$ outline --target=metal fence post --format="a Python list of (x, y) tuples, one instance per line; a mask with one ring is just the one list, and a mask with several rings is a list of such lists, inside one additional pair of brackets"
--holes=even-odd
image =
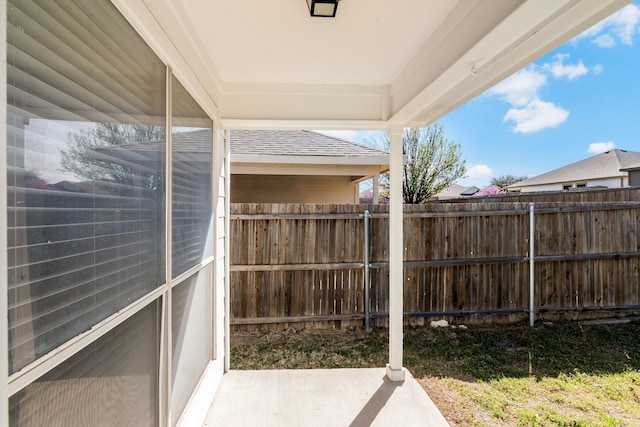
[(534, 288), (535, 278), (534, 267), (535, 259), (534, 261), (535, 239), (535, 223), (534, 204), (529, 202), (530, 235), (529, 236), (529, 301), (530, 326), (534, 327), (535, 317), (535, 299)]
[(363, 250), (364, 254), (363, 256), (364, 272), (364, 300), (365, 322), (365, 330), (370, 331), (370, 317), (371, 319), (370, 310), (370, 226), (369, 222), (370, 218), (370, 214), (368, 210), (365, 210), (364, 215), (364, 246)]

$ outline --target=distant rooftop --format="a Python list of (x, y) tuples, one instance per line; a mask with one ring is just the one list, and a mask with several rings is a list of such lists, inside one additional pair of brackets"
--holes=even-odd
[(627, 176), (627, 173), (620, 170), (640, 164), (640, 152), (631, 151), (619, 149), (614, 149), (565, 166), (508, 186), (510, 189), (530, 186), (562, 183)]
[[(389, 153), (386, 151), (311, 131), (299, 130), (291, 131), (269, 130), (230, 130), (230, 149), (232, 155), (287, 156), (338, 157), (378, 157), (377, 164), (388, 164)], [(191, 152), (196, 153), (211, 152), (211, 142), (212, 134), (210, 130), (199, 130), (173, 133), (172, 142), (175, 150), (182, 153)], [(163, 149), (162, 141), (143, 141), (109, 147), (111, 149), (129, 149), (134, 146), (136, 152), (156, 152)]]
[(320, 156), (341, 157), (388, 156), (388, 152), (374, 148), (311, 131), (251, 130), (230, 130), (230, 146), (232, 154), (272, 155), (283, 156)]
[(431, 198), (435, 200), (443, 200), (459, 198), (464, 197), (469, 197), (477, 193), (480, 189), (475, 186), (464, 186), (456, 184), (453, 184), (438, 193), (433, 195)]

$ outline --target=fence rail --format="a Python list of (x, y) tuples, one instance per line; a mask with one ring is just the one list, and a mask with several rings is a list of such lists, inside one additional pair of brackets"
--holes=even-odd
[[(388, 308), (388, 206), (375, 205), (295, 205), (233, 204), (231, 216), (231, 324), (236, 329), (279, 329), (289, 327), (333, 327), (362, 326), (365, 312), (363, 211), (370, 210), (370, 311), (373, 325), (385, 325)], [(432, 316), (453, 317), (464, 323), (483, 323), (524, 319), (529, 315), (529, 216), (526, 202), (480, 203), (439, 203), (417, 206), (405, 206), (404, 233), (404, 308), (407, 323), (419, 325)], [(587, 318), (640, 310), (640, 226), (640, 202), (625, 203), (579, 202), (564, 203), (536, 202), (535, 230), (535, 310), (546, 318)]]

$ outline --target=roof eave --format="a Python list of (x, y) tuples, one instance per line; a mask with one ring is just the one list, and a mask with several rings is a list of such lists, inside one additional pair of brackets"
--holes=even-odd
[(389, 165), (362, 165), (344, 164), (340, 165), (322, 164), (315, 164), (257, 163), (232, 162), (230, 170), (232, 175), (236, 174), (251, 175), (305, 175), (328, 176), (346, 176), (357, 177), (358, 180), (378, 175), (389, 170)]
[(389, 166), (389, 155), (373, 156), (312, 156), (278, 155), (239, 154), (231, 153), (230, 158), (232, 164), (248, 163), (255, 164), (283, 164), (314, 165), (320, 164), (329, 165), (360, 165), (367, 166), (372, 165)]
[[(427, 125), (497, 83), (511, 74), (627, 4), (631, 0), (558, 0), (541, 7), (538, 1), (530, 0), (500, 8), (501, 14), (491, 15), (491, 7), (482, 2), (461, 2), (459, 7), (482, 12), (482, 20), (470, 12), (465, 17), (474, 28), (474, 34), (459, 32), (457, 38), (446, 38), (437, 45), (428, 40), (408, 64), (398, 64), (404, 67), (394, 80), (375, 85), (313, 83), (301, 84), (292, 81), (284, 84), (224, 81), (220, 78), (214, 59), (204, 54), (202, 43), (195, 37), (185, 14), (181, 12), (179, 4), (163, 0), (153, 4), (140, 0), (113, 0), (165, 62), (169, 64), (185, 86), (196, 93), (206, 110), (222, 121), (224, 127), (297, 129), (383, 129), (390, 125)], [(441, 56), (442, 61), (432, 61), (435, 53)], [(448, 19), (456, 19), (463, 14), (453, 14)], [(209, 100), (201, 99), (206, 94)]]

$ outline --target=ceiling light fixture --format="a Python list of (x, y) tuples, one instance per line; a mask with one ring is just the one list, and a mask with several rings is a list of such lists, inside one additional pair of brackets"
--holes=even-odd
[(309, 8), (310, 15), (313, 17), (335, 17), (338, 5), (339, 0), (306, 0)]

